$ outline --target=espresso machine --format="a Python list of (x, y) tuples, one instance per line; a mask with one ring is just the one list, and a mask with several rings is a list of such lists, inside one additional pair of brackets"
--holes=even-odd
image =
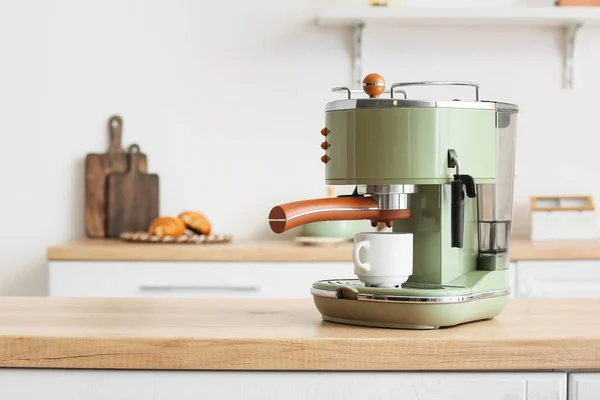
[[(270, 227), (277, 234), (307, 223), (332, 220), (370, 220), (373, 226), (384, 224), (394, 232), (413, 234), (413, 258), (412, 273), (405, 282), (384, 286), (367, 286), (357, 279), (326, 279), (315, 282), (311, 289), (315, 305), (324, 320), (351, 325), (412, 329), (433, 329), (496, 317), (503, 309), (509, 297), (509, 266), (514, 177), (514, 162), (518, 106), (506, 103), (479, 99), (479, 85), (468, 82), (416, 82), (394, 83), (387, 90), (382, 76), (370, 73), (363, 81), (363, 90), (337, 86), (333, 91), (346, 93), (348, 98), (332, 101), (326, 105), (322, 144), (326, 183), (330, 185), (351, 185), (355, 187), (352, 194), (329, 198), (299, 201), (273, 207), (269, 216)], [(472, 87), (475, 99), (435, 100), (409, 97), (410, 88), (435, 85)]]

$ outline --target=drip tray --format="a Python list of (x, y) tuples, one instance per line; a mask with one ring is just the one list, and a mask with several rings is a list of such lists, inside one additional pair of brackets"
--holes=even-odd
[(417, 284), (406, 283), (391, 287), (368, 287), (356, 279), (333, 279), (315, 282), (311, 290), (315, 304), (325, 321), (347, 324), (391, 328), (414, 329), (433, 329), (441, 327), (452, 326), (467, 322), (492, 318), (499, 314), (505, 306), (510, 290), (503, 288), (473, 293), (470, 287)]

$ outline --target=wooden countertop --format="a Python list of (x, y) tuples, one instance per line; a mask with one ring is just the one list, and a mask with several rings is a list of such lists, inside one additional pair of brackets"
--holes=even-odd
[[(314, 246), (301, 245), (290, 240), (256, 241), (235, 241), (225, 244), (193, 245), (129, 243), (110, 239), (80, 239), (61, 245), (47, 248), (47, 259), (52, 260), (132, 261), (344, 261), (351, 262), (351, 242), (338, 245)], [(567, 260), (600, 259), (600, 241), (587, 241), (544, 243), (533, 243), (527, 239), (513, 238), (511, 245), (511, 257), (512, 261), (527, 260)]]
[(492, 320), (477, 322), (440, 330), (419, 331), (356, 327), (324, 322), (310, 299), (265, 300), (163, 299), (88, 299), (7, 297), (0, 300), (0, 367), (58, 368), (236, 370), (510, 370), (600, 369), (600, 299), (571, 300), (543, 299), (512, 300), (500, 316)]
[(63, 245), (49, 247), (47, 251), (47, 259), (52, 260), (143, 261), (351, 261), (352, 243), (344, 243), (339, 245), (313, 246), (302, 245), (291, 240), (255, 241), (233, 241), (229, 243), (196, 245), (192, 244), (162, 244), (136, 243), (124, 242), (117, 239), (79, 239)]

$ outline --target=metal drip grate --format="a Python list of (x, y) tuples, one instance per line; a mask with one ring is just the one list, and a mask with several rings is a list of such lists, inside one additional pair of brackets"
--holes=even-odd
[(364, 288), (368, 287), (379, 288), (388, 288), (386, 289), (395, 288), (402, 288), (406, 285), (401, 284), (386, 286), (368, 286), (364, 284), (364, 283), (357, 279), (337, 279), (333, 280), (324, 280), (320, 282), (333, 285), (337, 285), (349, 287)]
[(322, 283), (328, 284), (336, 286), (342, 286), (359, 288), (363, 288), (402, 289), (414, 289), (433, 290), (456, 289), (454, 288), (464, 289), (464, 286), (446, 285), (442, 285), (422, 283), (412, 283), (406, 282), (401, 284), (386, 286), (370, 286), (366, 285), (358, 279), (330, 279), (319, 281)]

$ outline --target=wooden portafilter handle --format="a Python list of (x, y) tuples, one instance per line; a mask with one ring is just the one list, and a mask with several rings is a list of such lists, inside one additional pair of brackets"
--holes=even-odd
[(403, 219), (410, 217), (410, 210), (380, 210), (377, 201), (369, 197), (347, 197), (327, 198), (299, 201), (285, 204), (274, 207), (269, 214), (269, 221), (272, 231), (276, 233), (282, 233), (296, 227), (310, 223), (328, 221), (355, 220), (367, 220), (390, 223), (392, 220)]

